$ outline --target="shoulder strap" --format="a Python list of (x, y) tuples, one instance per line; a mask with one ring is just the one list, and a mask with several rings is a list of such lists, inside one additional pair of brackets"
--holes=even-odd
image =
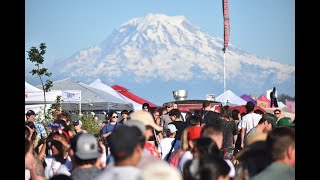
[(168, 161), (171, 154), (174, 146), (176, 142), (177, 139), (175, 138), (170, 150), (166, 158), (166, 161)]

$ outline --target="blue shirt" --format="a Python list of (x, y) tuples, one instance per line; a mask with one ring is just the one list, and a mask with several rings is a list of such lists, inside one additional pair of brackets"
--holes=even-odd
[(109, 123), (104, 126), (102, 130), (102, 135), (108, 133), (108, 132), (112, 132), (115, 126), (116, 126), (117, 129), (118, 127), (122, 126), (122, 124), (117, 122), (117, 123), (113, 125)]
[(37, 135), (39, 138), (47, 136), (47, 133), (42, 123), (36, 120), (35, 119), (34, 124), (36, 128)]

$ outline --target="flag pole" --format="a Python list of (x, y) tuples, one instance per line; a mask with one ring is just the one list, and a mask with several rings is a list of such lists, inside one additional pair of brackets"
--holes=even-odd
[(225, 71), (226, 73), (225, 65), (226, 67), (225, 58), (225, 50), (223, 56), (224, 54), (223, 58), (224, 56), (224, 92), (226, 92), (226, 78), (225, 75), (226, 77)]
[(228, 0), (222, 0), (223, 17), (224, 21), (224, 41), (223, 50), (222, 48), (224, 55), (223, 53), (224, 65), (224, 92), (226, 92), (226, 67), (225, 52), (228, 45), (230, 32), (230, 26), (229, 17)]

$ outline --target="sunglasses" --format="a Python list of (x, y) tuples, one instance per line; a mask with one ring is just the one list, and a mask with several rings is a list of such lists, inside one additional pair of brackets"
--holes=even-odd
[(281, 114), (279, 113), (273, 113), (276, 114)]
[(118, 118), (118, 116), (112, 116), (112, 118)]

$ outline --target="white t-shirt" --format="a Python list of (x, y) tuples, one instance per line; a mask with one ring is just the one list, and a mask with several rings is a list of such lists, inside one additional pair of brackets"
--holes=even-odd
[(72, 168), (71, 160), (69, 156), (68, 155), (67, 160), (65, 164), (62, 164), (54, 159), (53, 156), (48, 156), (44, 158), (46, 159), (45, 160), (46, 166), (44, 170), (45, 175), (46, 179), (50, 179), (49, 178), (56, 174), (64, 174), (70, 176), (71, 174), (70, 172)]
[(246, 128), (246, 130), (245, 134), (247, 134), (251, 129), (257, 125), (260, 120), (262, 116), (259, 114), (254, 113), (250, 113), (243, 116), (241, 123), (241, 128)]
[[(160, 142), (161, 151), (162, 155), (161, 158), (165, 160), (171, 148), (175, 138), (163, 138), (165, 139), (161, 139)], [(172, 150), (171, 154), (176, 150), (178, 149), (180, 142), (179, 140), (176, 140), (175, 144)]]

